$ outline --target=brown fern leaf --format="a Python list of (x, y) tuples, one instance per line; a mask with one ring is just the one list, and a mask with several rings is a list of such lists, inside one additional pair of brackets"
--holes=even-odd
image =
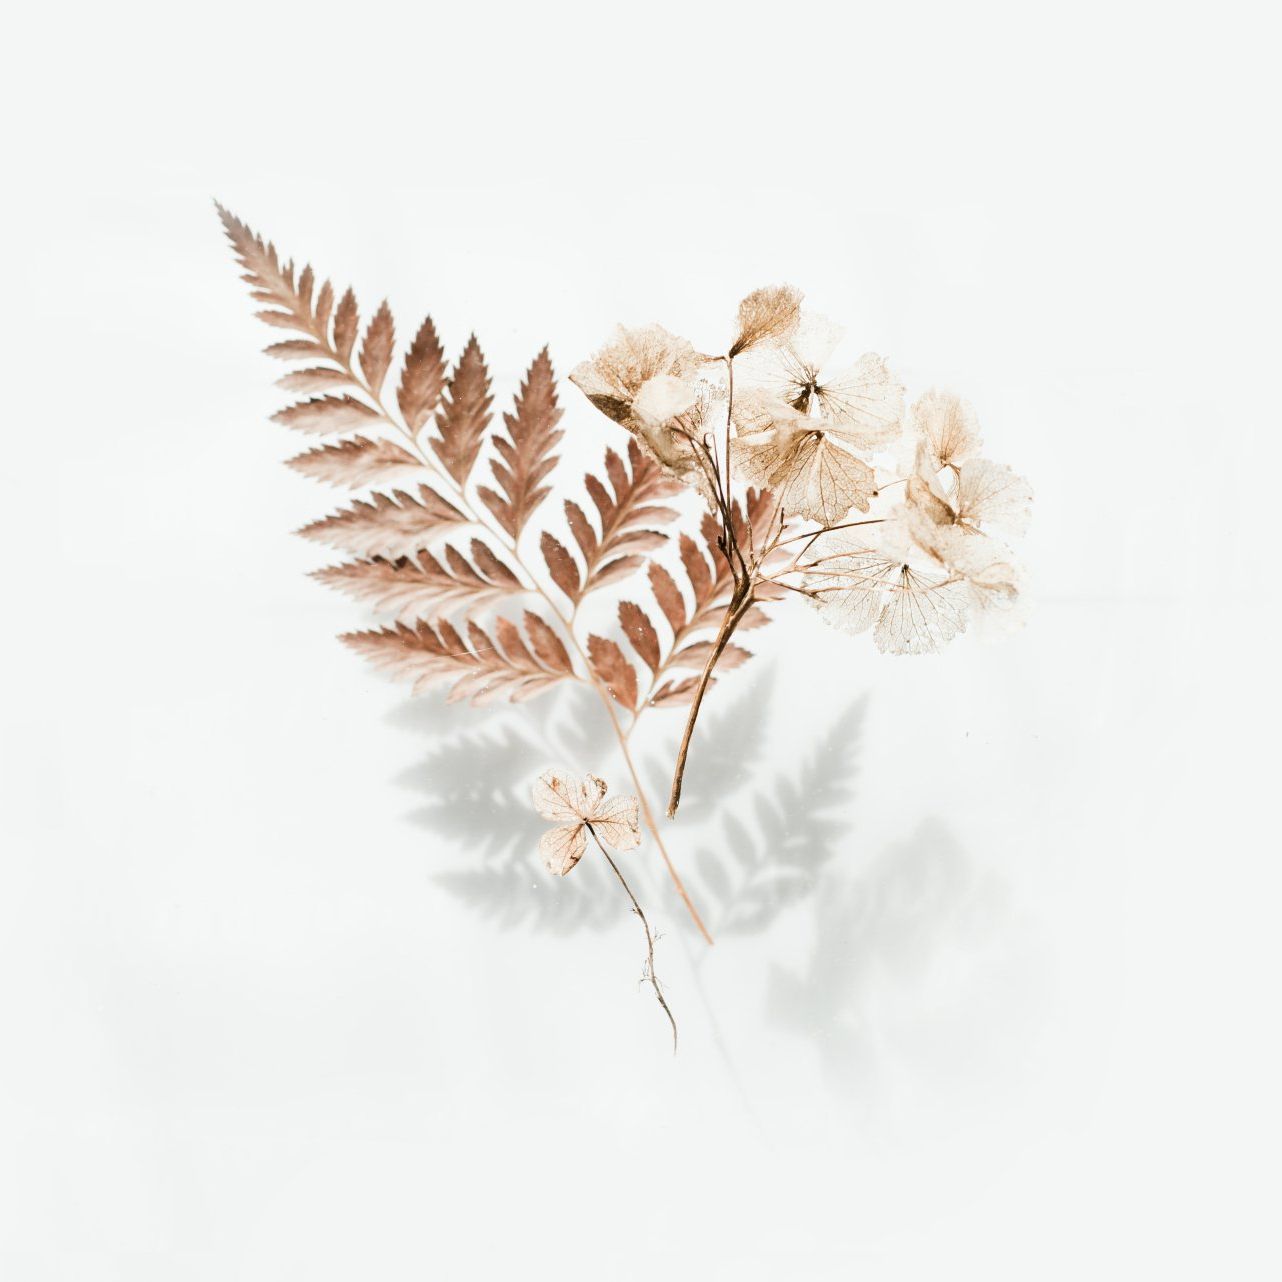
[(397, 396), (399, 406), (410, 431), (416, 435), (439, 403), (446, 379), (446, 365), (444, 353), (432, 321), (429, 316), (423, 321), (406, 356)]
[(544, 531), (540, 539), (540, 550), (551, 578), (558, 588), (573, 602), (578, 600), (582, 587), (579, 566), (570, 552), (548, 532)]
[(661, 660), (661, 648), (659, 635), (652, 622), (641, 607), (631, 601), (621, 601), (618, 607), (619, 621), (625, 635), (634, 649), (653, 674), (657, 674)]
[(307, 394), (327, 391), (336, 387), (352, 386), (352, 379), (346, 371), (329, 367), (313, 367), (287, 373), (276, 381), (276, 385), (291, 391)]
[[(659, 707), (668, 707), (687, 706), (692, 700), (700, 682), (699, 676), (690, 677), (664, 683), (649, 700), (650, 706)], [(712, 688), (716, 683), (716, 677), (709, 678), (708, 689)]]
[(657, 501), (677, 494), (682, 487), (629, 441), (627, 464), (612, 448), (606, 451), (605, 468), (608, 485), (592, 473), (585, 476), (585, 485), (599, 516), (600, 533), (579, 505), (569, 500), (565, 505), (567, 521), (586, 562), (581, 597), (631, 573), (644, 563), (639, 553), (661, 547), (669, 536), (651, 526), (672, 523), (679, 513)]
[(348, 440), (310, 450), (287, 460), (287, 465), (306, 476), (332, 485), (356, 488), (396, 481), (423, 473), (423, 464), (405, 449), (388, 439), (357, 436)]
[[(668, 666), (680, 667), (702, 671), (713, 649), (713, 643), (709, 641), (701, 641), (682, 647), (667, 660)], [(732, 642), (725, 646), (718, 660), (718, 668), (730, 670), (738, 667), (752, 657), (750, 652)]]
[(636, 670), (627, 660), (617, 643), (592, 634), (588, 639), (588, 654), (593, 673), (607, 688), (612, 696), (629, 711), (636, 711), (639, 694)]
[(473, 334), (449, 378), (436, 413), (437, 436), (430, 439), (432, 449), (448, 473), (460, 487), (466, 482), (480, 451), (491, 416), (490, 380), (486, 363), (477, 339)]
[(271, 416), (273, 421), (302, 432), (314, 435), (331, 435), (367, 427), (381, 418), (377, 411), (349, 395), (311, 398), (288, 407)]
[(333, 329), (333, 345), (338, 357), (344, 365), (350, 367), (351, 357), (359, 327), (359, 316), (357, 302), (353, 291), (349, 288), (339, 302), (334, 314)]
[(394, 320), (385, 299), (368, 325), (360, 353), (360, 366), (372, 395), (378, 396), (391, 362), (395, 338)]
[[(432, 685), (452, 683), (449, 699), (484, 703), (502, 697), (516, 702), (540, 693), (571, 674), (572, 669), (549, 666), (538, 652), (526, 644), (517, 625), (503, 618), (495, 622), (493, 638), (474, 620), (466, 623), (467, 641), (449, 621), (420, 621), (412, 627), (403, 625), (345, 635), (341, 640), (395, 677), (412, 681), (415, 694)], [(538, 617), (526, 612), (526, 625)]]
[(391, 560), (381, 557), (351, 562), (314, 571), (312, 577), (380, 610), (394, 613), (403, 621), (423, 618), (445, 606), (465, 601), (472, 605), (526, 590), (513, 571), (483, 541), (473, 538), (469, 549), (471, 561), (452, 545), (446, 545), (437, 556), (421, 549), (415, 556)]
[[(652, 562), (647, 570), (652, 592), (672, 632), (672, 642), (655, 671), (656, 680), (671, 668), (703, 669), (711, 650), (711, 642), (691, 640), (699, 633), (719, 628), (734, 587), (732, 568), (721, 549), (719, 525), (709, 513), (702, 518), (698, 540), (684, 533), (679, 538), (678, 551), (692, 597), (690, 604), (676, 580), (663, 565)], [(733, 514), (737, 539), (746, 547), (750, 523), (755, 541), (765, 540), (775, 507), (769, 493), (750, 489), (746, 498), (746, 512), (736, 504)], [(649, 701), (654, 706), (680, 706), (689, 703), (699, 682), (697, 678), (682, 679), (661, 684)], [(731, 671), (752, 657), (746, 648), (730, 642), (721, 655), (717, 666)], [(771, 621), (760, 606), (754, 605), (739, 623), (740, 629), (754, 629)], [(620, 612), (625, 634), (630, 631)]]
[(491, 469), (502, 493), (486, 487), (479, 487), (479, 496), (507, 534), (516, 540), (532, 513), (550, 493), (550, 487), (541, 484), (556, 466), (557, 458), (553, 451), (564, 434), (557, 427), (563, 412), (557, 401), (554, 372), (546, 346), (531, 364), (515, 400), (514, 413), (502, 415), (507, 435), (495, 434), (493, 439), (498, 458), (491, 461)]
[(216, 204), (220, 219), (255, 300), (267, 305), (268, 310), (257, 313), (260, 319), (276, 328), (289, 329), (309, 335), (310, 340), (292, 340), (272, 345), (267, 352), (284, 359), (332, 356), (326, 335), (333, 301), (333, 292), (327, 281), (319, 291), (314, 291), (315, 278), (310, 267), (304, 267), (296, 277), (293, 263), (281, 263), (275, 247), (220, 205)]
[(304, 537), (358, 556), (396, 558), (413, 554), (438, 533), (454, 525), (467, 523), (467, 517), (428, 486), (420, 485), (417, 498), (396, 490), (390, 496), (374, 492), (368, 502), (357, 500), (351, 506), (303, 527), (298, 533)]

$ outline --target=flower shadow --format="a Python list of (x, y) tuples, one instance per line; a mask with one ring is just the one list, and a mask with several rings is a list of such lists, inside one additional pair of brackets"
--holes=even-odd
[[(772, 966), (767, 992), (767, 1016), (778, 1029), (807, 1038), (818, 1053), (824, 1078), (839, 1092), (874, 1099), (886, 1087), (889, 1059), (957, 1070), (967, 1056), (982, 1055), (1003, 1018), (1019, 1016), (1013, 1001), (1005, 1012), (991, 1009), (995, 993), (1016, 994), (1035, 981), (1018, 947), (1005, 879), (971, 859), (945, 824), (935, 818), (922, 823), (909, 838), (892, 844), (859, 872), (830, 875), (813, 900), (809, 956), (800, 967)], [(1026, 982), (1010, 983), (1013, 970), (1022, 969)]]

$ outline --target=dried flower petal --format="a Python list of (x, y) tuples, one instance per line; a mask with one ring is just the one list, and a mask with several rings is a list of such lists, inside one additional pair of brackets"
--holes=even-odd
[(1004, 465), (980, 459), (972, 459), (962, 464), (959, 470), (953, 501), (959, 523), (972, 528), (995, 526), (1011, 534), (1021, 534), (1026, 530), (1031, 514), (1032, 492), (1028, 482)]
[(934, 653), (966, 627), (967, 597), (964, 585), (947, 575), (920, 571), (905, 563), (900, 570), (899, 582), (890, 593), (890, 599), (880, 615), (874, 634), (874, 641), (883, 653), (906, 654)]
[(800, 318), (801, 292), (793, 287), (784, 285), (756, 290), (741, 301), (738, 311), (738, 333), (729, 353), (731, 358), (759, 344), (776, 343), (788, 337), (797, 330)]
[(735, 470), (743, 480), (773, 492), (783, 513), (833, 525), (855, 509), (866, 512), (876, 491), (875, 473), (868, 465), (831, 440), (817, 421), (761, 393), (747, 394), (736, 404), (735, 417), (741, 435), (736, 436), (732, 456)]
[(969, 596), (966, 584), (948, 571), (912, 563), (904, 551), (890, 544), (884, 535), (876, 547), (847, 531), (836, 531), (816, 541), (805, 585), (822, 617), (834, 627), (858, 633), (875, 624), (874, 641), (883, 653), (909, 654), (935, 652), (966, 627)]
[(911, 420), (916, 433), (920, 435), (929, 451), (929, 458), (935, 473), (947, 467), (954, 467), (973, 455), (981, 443), (979, 426), (972, 407), (954, 394), (933, 390), (923, 395), (912, 407)]
[(695, 383), (665, 374), (661, 374), (647, 380), (640, 388), (633, 402), (633, 415), (649, 427), (661, 426), (691, 409), (697, 400), (698, 392)]

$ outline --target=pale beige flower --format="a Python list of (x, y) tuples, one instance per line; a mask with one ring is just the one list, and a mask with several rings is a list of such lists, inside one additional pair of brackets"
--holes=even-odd
[(965, 584), (971, 605), (978, 611), (1010, 610), (1022, 595), (1024, 574), (1010, 550), (995, 539), (969, 530), (959, 524), (938, 524), (920, 511), (908, 511), (905, 518), (905, 527), (914, 543), (953, 578)]
[(535, 808), (541, 817), (560, 826), (547, 831), (540, 840), (540, 852), (549, 871), (563, 877), (577, 864), (585, 852), (589, 828), (604, 845), (619, 851), (639, 847), (638, 799), (634, 796), (620, 797), (606, 802), (607, 784), (591, 773), (581, 778), (560, 770), (547, 770), (539, 777), (531, 790)]
[(910, 436), (925, 444), (935, 472), (956, 466), (972, 456), (981, 444), (979, 425), (971, 406), (953, 394), (931, 389), (913, 404), (910, 414)]
[(950, 483), (945, 487), (939, 480), (935, 448), (928, 440), (919, 441), (915, 472), (907, 479), (906, 506), (929, 522), (939, 526), (955, 525), (971, 534), (989, 533), (994, 530), (1015, 535), (1025, 532), (1031, 516), (1032, 492), (1028, 482), (1006, 466), (982, 459), (968, 459), (960, 464), (949, 464)]
[(777, 343), (791, 336), (798, 328), (802, 295), (799, 290), (787, 285), (768, 287), (756, 290), (739, 303), (737, 335), (728, 355), (733, 358), (757, 345)]
[(841, 340), (841, 330), (823, 318), (806, 315), (788, 340), (773, 346), (761, 346), (745, 352), (734, 363), (736, 384), (744, 388), (756, 388), (804, 413), (822, 420), (823, 430), (857, 449), (878, 450), (893, 442), (899, 434), (903, 417), (903, 388), (879, 356), (867, 352), (848, 366), (833, 366), (831, 362)]
[(960, 465), (951, 499), (960, 525), (972, 530), (995, 528), (1013, 535), (1021, 535), (1027, 528), (1031, 514), (1032, 492), (1029, 483), (1007, 466), (982, 459), (970, 459)]
[(707, 360), (686, 340), (674, 335), (657, 324), (631, 329), (619, 326), (614, 340), (572, 371), (570, 377), (596, 408), (632, 433), (649, 456), (671, 474), (710, 493), (693, 442), (703, 433), (702, 414), (707, 393), (698, 375)]
[(748, 390), (735, 399), (734, 416), (736, 433), (731, 454), (735, 473), (748, 484), (772, 491), (783, 513), (832, 526), (855, 509), (866, 513), (877, 488), (874, 470), (828, 436), (821, 421), (759, 391)]
[(822, 617), (834, 627), (857, 634), (873, 627), (874, 642), (882, 653), (915, 654), (936, 652), (966, 627), (969, 602), (967, 587), (958, 577), (931, 564), (887, 536), (874, 541), (855, 531), (834, 531), (817, 539), (804, 583)]

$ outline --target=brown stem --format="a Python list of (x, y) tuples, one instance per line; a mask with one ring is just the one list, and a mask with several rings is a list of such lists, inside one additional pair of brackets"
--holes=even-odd
[(752, 586), (750, 582), (737, 585), (719, 629), (695, 693), (685, 727), (676, 762), (667, 811), (668, 818), (675, 817), (679, 805), (686, 762), (692, 736), (702, 701), (714, 669), (733, 633), (754, 602)]
[(620, 882), (631, 901), (633, 909), (642, 923), (648, 950), (645, 978), (653, 988), (657, 999), (671, 1024), (673, 1036), (673, 1052), (676, 1053), (678, 1034), (675, 1020), (663, 994), (654, 969), (654, 941), (646, 918), (636, 898), (622, 873), (597, 835), (591, 823), (586, 823), (587, 827), (599, 849)]

